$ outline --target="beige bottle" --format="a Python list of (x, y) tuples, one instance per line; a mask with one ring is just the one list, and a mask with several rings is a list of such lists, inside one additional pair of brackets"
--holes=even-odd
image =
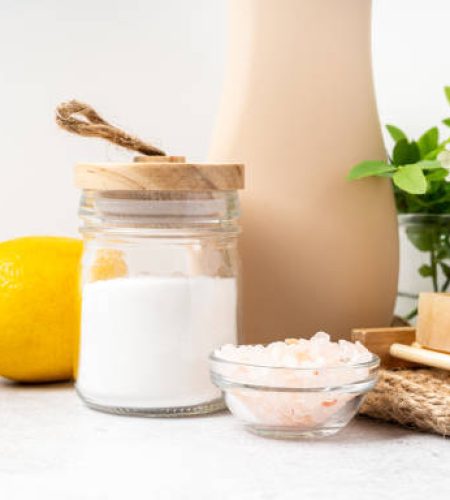
[(210, 152), (210, 160), (239, 160), (247, 164), (247, 184), (243, 196), (243, 225), (242, 252), (244, 268), (244, 317), (243, 342), (263, 342), (288, 337), (308, 336), (322, 328), (336, 337), (348, 337), (351, 327), (386, 326), (391, 322), (397, 284), (398, 263), (396, 218), (392, 192), (388, 181), (377, 179), (349, 183), (345, 177), (351, 166), (360, 160), (381, 158), (385, 156), (373, 95), (370, 54), (370, 0), (231, 0), (228, 71), (217, 125)]

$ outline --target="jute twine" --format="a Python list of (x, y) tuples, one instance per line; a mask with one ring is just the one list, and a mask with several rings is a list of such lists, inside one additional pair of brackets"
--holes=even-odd
[(76, 100), (73, 100), (59, 104), (56, 110), (56, 121), (59, 126), (72, 133), (83, 136), (99, 137), (127, 149), (138, 152), (148, 156), (164, 156), (165, 152), (150, 144), (139, 139), (112, 125), (105, 120), (89, 105)]
[(360, 413), (371, 417), (388, 421), (394, 421), (402, 425), (446, 436), (450, 434), (450, 373), (442, 370), (432, 369), (420, 369), (416, 370), (380, 370), (379, 380), (374, 390), (368, 394), (361, 408)]

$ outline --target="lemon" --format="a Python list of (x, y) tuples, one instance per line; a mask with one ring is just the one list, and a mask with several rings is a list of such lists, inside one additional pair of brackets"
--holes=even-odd
[(79, 271), (82, 249), (82, 242), (76, 239), (55, 237), (26, 237), (0, 243), (0, 375), (20, 382), (41, 382), (65, 380), (72, 378), (74, 361), (79, 331), (80, 313)]

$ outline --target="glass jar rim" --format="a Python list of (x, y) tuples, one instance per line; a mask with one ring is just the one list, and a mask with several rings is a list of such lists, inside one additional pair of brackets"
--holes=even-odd
[(342, 371), (350, 369), (371, 368), (377, 368), (380, 364), (380, 358), (371, 352), (371, 359), (365, 362), (351, 363), (340, 365), (321, 366), (317, 367), (312, 366), (306, 367), (299, 367), (277, 366), (265, 365), (229, 360), (219, 357), (213, 352), (209, 356), (210, 362), (221, 363), (232, 366), (239, 366), (269, 370), (286, 370), (303, 373), (308, 372), (314, 372), (318, 370), (322, 371)]
[(422, 220), (426, 221), (427, 220), (436, 220), (440, 219), (445, 220), (450, 220), (450, 213), (433, 214), (429, 213), (398, 213), (398, 219), (402, 222), (408, 222), (413, 221), (411, 222)]

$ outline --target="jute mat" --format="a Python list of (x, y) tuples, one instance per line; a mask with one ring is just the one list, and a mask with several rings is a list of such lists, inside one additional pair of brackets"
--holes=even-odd
[(434, 369), (420, 369), (416, 370), (380, 370), (379, 379), (375, 388), (367, 396), (361, 408), (360, 413), (371, 417), (388, 421), (393, 421), (405, 426), (439, 434), (445, 436), (450, 435), (450, 372)]

